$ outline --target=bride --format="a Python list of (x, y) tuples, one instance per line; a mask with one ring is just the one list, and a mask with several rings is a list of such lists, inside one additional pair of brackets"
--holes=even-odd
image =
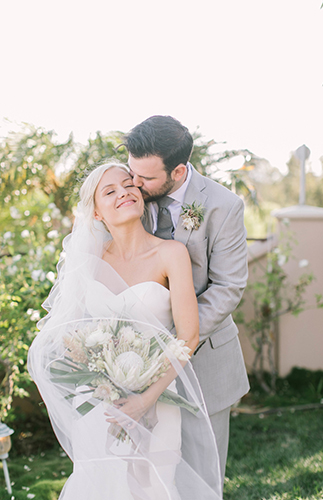
[[(140, 190), (134, 186), (127, 166), (113, 162), (96, 167), (82, 184), (73, 232), (64, 241), (64, 253), (58, 266), (58, 279), (44, 305), (49, 314), (39, 323), (40, 331), (29, 350), (28, 367), (46, 404), (53, 428), (61, 445), (73, 461), (73, 472), (63, 489), (59, 500), (190, 500), (217, 500), (221, 498), (221, 483), (216, 445), (197, 380), (188, 359), (198, 345), (198, 309), (193, 284), (190, 260), (186, 247), (179, 242), (157, 238), (145, 231), (142, 221), (145, 216), (145, 209)], [(200, 455), (199, 472), (181, 458), (181, 450), (185, 445), (185, 438), (193, 434), (195, 439), (189, 453)], [(181, 420), (181, 413), (189, 411), (194, 418)], [(209, 470), (215, 471), (211, 485)], [(176, 340), (169, 332), (175, 327)], [(200, 470), (206, 471), (206, 480)]]

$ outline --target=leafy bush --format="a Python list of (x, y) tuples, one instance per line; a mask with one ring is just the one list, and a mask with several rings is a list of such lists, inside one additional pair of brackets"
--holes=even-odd
[[(26, 368), (26, 363), (28, 350), (37, 330), (36, 323), (45, 313), (41, 308), (42, 303), (48, 294), (56, 278), (56, 272), (55, 265), (59, 256), (59, 249), (62, 237), (68, 230), (71, 225), (69, 219), (65, 219), (54, 204), (50, 203), (45, 208), (38, 206), (39, 214), (30, 207), (26, 216), (17, 209), (11, 210), (13, 221), (11, 231), (5, 231), (0, 240), (1, 249), (0, 270), (0, 336), (1, 348), (0, 361), (2, 378), (0, 388), (0, 416), (10, 421), (13, 416), (11, 410), (14, 395), (21, 398), (28, 395), (27, 389), (30, 383), (30, 378)], [(32, 226), (18, 223), (25, 222), (28, 217), (33, 221)], [(53, 224), (59, 229), (52, 229)], [(50, 221), (51, 227), (48, 227)]]
[(118, 152), (115, 148), (122, 143), (122, 133), (116, 133), (103, 137), (99, 132), (84, 148), (74, 142), (71, 135), (66, 143), (57, 143), (54, 132), (48, 132), (27, 124), (19, 132), (9, 134), (0, 145), (0, 324), (0, 418), (4, 418), (7, 422), (12, 422), (17, 416), (12, 406), (14, 397), (24, 398), (34, 386), (28, 373), (26, 363), (29, 346), (37, 332), (36, 322), (46, 313), (40, 306), (48, 294), (56, 278), (56, 264), (59, 258), (62, 239), (70, 230), (79, 187), (78, 181), (86, 170), (112, 156), (117, 157), (122, 161), (126, 161), (125, 149)]

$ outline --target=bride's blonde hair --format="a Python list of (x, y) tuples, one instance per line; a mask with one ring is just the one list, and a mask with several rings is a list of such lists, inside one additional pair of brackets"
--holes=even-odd
[(81, 187), (80, 192), (80, 203), (86, 220), (91, 226), (94, 218), (95, 202), (95, 193), (98, 185), (102, 177), (106, 171), (112, 168), (120, 168), (129, 173), (129, 168), (125, 165), (118, 161), (113, 159), (109, 163), (105, 163), (95, 168), (86, 178)]

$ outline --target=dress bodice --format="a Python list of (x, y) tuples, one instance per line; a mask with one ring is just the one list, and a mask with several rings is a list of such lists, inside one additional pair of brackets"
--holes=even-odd
[(152, 281), (147, 281), (136, 284), (127, 288), (117, 295), (113, 294), (105, 285), (98, 281), (94, 280), (89, 283), (87, 288), (86, 305), (89, 314), (93, 317), (109, 317), (111, 314), (111, 309), (115, 313), (121, 313), (134, 299), (139, 300), (138, 307), (142, 307), (148, 313), (154, 316), (166, 329), (171, 329), (173, 326), (171, 303), (169, 290), (159, 283)]

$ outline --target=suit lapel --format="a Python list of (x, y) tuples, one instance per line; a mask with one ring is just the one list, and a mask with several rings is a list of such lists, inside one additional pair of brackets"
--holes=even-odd
[[(185, 194), (183, 205), (189, 204), (190, 206), (194, 201), (197, 205), (201, 204), (204, 205), (207, 198), (207, 195), (203, 192), (205, 188), (205, 182), (203, 176), (200, 174), (192, 167), (192, 176), (189, 184)], [(194, 229), (188, 230), (185, 229), (182, 223), (182, 219), (178, 220), (177, 228), (176, 228), (174, 236), (174, 239), (181, 242), (186, 246)]]

